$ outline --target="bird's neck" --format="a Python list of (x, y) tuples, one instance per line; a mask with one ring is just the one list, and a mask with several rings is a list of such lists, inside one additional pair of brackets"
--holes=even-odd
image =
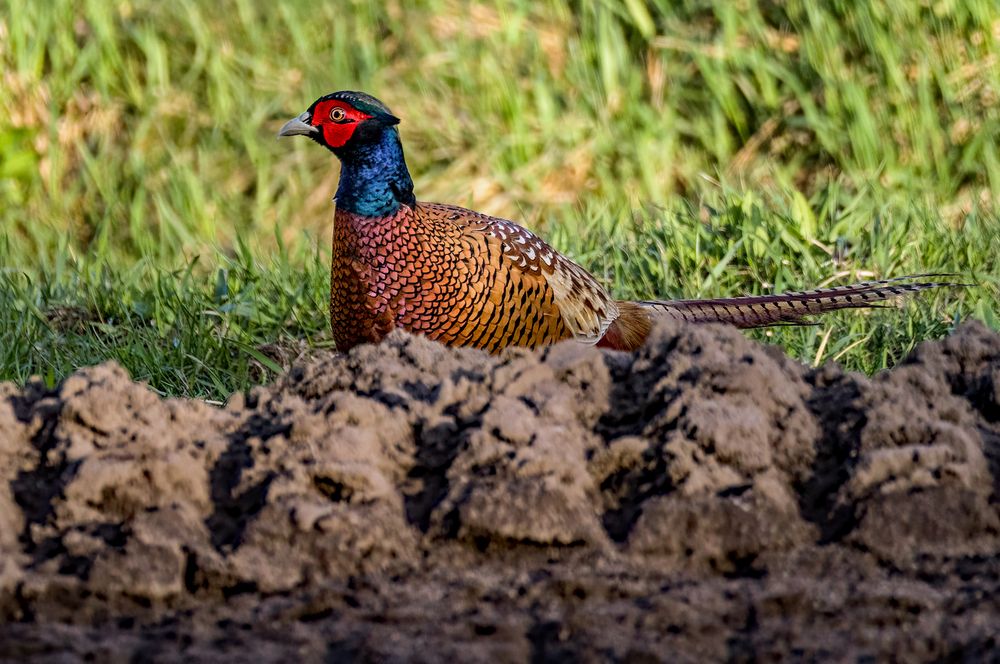
[(339, 186), (335, 197), (338, 208), (365, 217), (381, 217), (395, 213), (401, 205), (415, 206), (412, 181), (407, 169), (398, 132), (393, 126), (383, 129), (376, 141), (352, 147), (349, 151), (339, 154), (342, 164)]

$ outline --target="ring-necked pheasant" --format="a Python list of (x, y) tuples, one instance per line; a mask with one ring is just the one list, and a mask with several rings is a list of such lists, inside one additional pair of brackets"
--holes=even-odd
[(279, 136), (305, 135), (333, 152), (342, 163), (335, 213), (331, 278), (331, 317), (333, 337), (342, 351), (364, 342), (377, 342), (396, 326), (448, 344), (481, 348), (494, 352), (508, 346), (536, 347), (572, 338), (584, 343), (622, 350), (634, 350), (644, 341), (656, 318), (667, 317), (696, 322), (724, 322), (743, 328), (802, 322), (807, 316), (839, 309), (865, 307), (894, 296), (943, 285), (931, 282), (912, 282), (910, 277), (779, 295), (699, 300), (615, 301), (587, 271), (517, 224), (456, 206), (417, 202), (396, 126), (400, 121), (382, 102), (363, 92), (340, 91), (319, 98), (303, 113), (280, 128)]

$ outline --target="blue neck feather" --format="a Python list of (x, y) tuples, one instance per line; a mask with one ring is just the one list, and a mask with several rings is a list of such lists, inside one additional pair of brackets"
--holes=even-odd
[(407, 169), (398, 132), (395, 127), (385, 127), (375, 141), (353, 146), (349, 150), (338, 151), (342, 164), (339, 186), (335, 197), (338, 208), (366, 217), (380, 217), (394, 214), (402, 204), (414, 205), (413, 184)]

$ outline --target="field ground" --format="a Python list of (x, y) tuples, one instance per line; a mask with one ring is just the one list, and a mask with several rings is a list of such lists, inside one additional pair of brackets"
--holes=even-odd
[(8, 0), (0, 20), (0, 379), (21, 383), (35, 373), (52, 385), (78, 367), (114, 358), (159, 393), (218, 399), (265, 380), (299, 354), (331, 346), (326, 326), (328, 241), (338, 166), (332, 156), (305, 141), (274, 141), (276, 129), (321, 94), (341, 88), (365, 89), (384, 99), (403, 120), (401, 130), (420, 199), (461, 204), (523, 222), (597, 274), (617, 296), (701, 297), (770, 292), (921, 272), (954, 272), (975, 286), (926, 294), (899, 310), (838, 314), (810, 327), (757, 332), (808, 364), (832, 359), (869, 373), (898, 362), (918, 340), (944, 336), (958, 320), (974, 316), (1000, 329), (1000, 66), (1000, 12), (993, 1), (927, 4), (894, 0), (874, 6), (849, 2), (825, 10), (804, 2), (678, 3), (513, 2), (498, 6), (437, 0), (417, 3), (284, 3), (266, 10), (250, 0), (203, 3)]
[(1000, 620), (1000, 482), (1000, 335), (970, 321), (947, 338), (922, 345), (909, 362), (871, 378), (829, 365), (813, 370), (750, 342), (734, 329), (666, 324), (657, 329), (643, 354), (608, 354), (569, 346), (496, 358), (400, 334), (347, 355), (327, 354), (215, 409), (195, 399), (162, 400), (118, 367), (104, 365), (80, 370), (53, 391), (33, 380), (22, 389), (0, 384), (0, 649), (10, 661), (181, 661), (193, 664), (233, 660), (253, 651), (255, 662), (324, 661), (432, 662), (994, 661)]

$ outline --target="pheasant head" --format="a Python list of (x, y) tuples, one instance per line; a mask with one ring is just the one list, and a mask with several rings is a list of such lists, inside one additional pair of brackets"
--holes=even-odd
[(278, 137), (303, 135), (332, 151), (342, 162), (340, 181), (335, 199), (339, 208), (367, 217), (380, 217), (392, 214), (398, 210), (400, 205), (415, 205), (412, 181), (407, 169), (397, 127), (400, 121), (381, 101), (363, 92), (339, 91), (319, 98), (302, 114), (286, 123), (278, 133)]

